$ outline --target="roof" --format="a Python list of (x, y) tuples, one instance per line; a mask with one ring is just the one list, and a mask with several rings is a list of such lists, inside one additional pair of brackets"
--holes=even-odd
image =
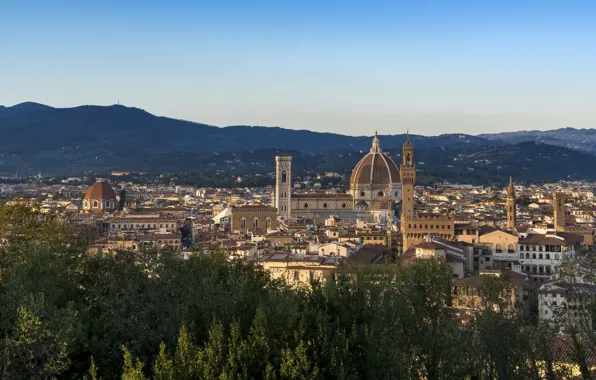
[(112, 187), (106, 182), (102, 181), (101, 182), (97, 182), (90, 187), (87, 191), (84, 197), (85, 200), (116, 200), (116, 194)]
[(524, 239), (519, 240), (519, 244), (536, 245), (572, 245), (580, 243), (583, 241), (583, 236), (581, 235), (570, 233), (557, 232), (557, 235), (530, 234)]
[(354, 169), (350, 180), (350, 184), (388, 184), (400, 182), (400, 174), (397, 165), (386, 155), (380, 149), (378, 137), (376, 135), (373, 139), (372, 148), (358, 163)]

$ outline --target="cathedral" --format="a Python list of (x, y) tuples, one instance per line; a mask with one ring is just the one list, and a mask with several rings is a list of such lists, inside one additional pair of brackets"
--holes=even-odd
[(378, 136), (375, 134), (370, 151), (356, 164), (351, 176), (349, 193), (339, 194), (292, 194), (291, 169), (292, 156), (283, 155), (276, 157), (276, 181), (274, 199), (274, 205), (278, 211), (278, 215), (285, 219), (300, 217), (312, 218), (316, 217), (323, 218), (333, 215), (352, 222), (359, 220), (381, 223), (388, 223), (393, 216), (393, 205), (402, 197), (402, 183), (397, 165), (392, 161), (390, 157), (382, 152)]

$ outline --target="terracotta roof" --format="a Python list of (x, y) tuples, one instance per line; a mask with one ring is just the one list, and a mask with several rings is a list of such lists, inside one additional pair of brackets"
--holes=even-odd
[(398, 167), (388, 156), (381, 152), (380, 148), (378, 145), (378, 139), (376, 135), (373, 141), (373, 146), (370, 152), (365, 155), (358, 163), (354, 169), (350, 181), (351, 184), (388, 184), (400, 182), (400, 175)]
[(553, 236), (549, 236), (540, 234), (530, 234), (527, 238), (519, 240), (519, 244), (538, 245), (570, 245), (577, 244), (583, 241), (583, 236), (578, 234), (558, 232), (557, 235), (561, 237), (562, 239)]
[(89, 187), (83, 199), (90, 200), (116, 200), (116, 194), (111, 186), (106, 182), (98, 182)]

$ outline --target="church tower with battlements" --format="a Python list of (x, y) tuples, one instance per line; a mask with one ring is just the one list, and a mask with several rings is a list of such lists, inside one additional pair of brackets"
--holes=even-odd
[(507, 209), (507, 227), (509, 231), (514, 231), (516, 223), (516, 199), (515, 190), (513, 184), (511, 176), (508, 188), (506, 205)]

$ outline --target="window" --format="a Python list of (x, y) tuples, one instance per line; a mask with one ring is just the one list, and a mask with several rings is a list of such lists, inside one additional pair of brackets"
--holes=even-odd
[(94, 200), (96, 201), (93, 201), (93, 208), (97, 208), (98, 206), (98, 201)]
[(502, 253), (502, 248), (501, 244), (497, 244), (495, 248), (495, 253)]
[(543, 259), (543, 255), (541, 252), (539, 255), (539, 259)]
[(245, 218), (241, 218), (240, 221), (240, 229), (245, 229), (246, 227), (246, 220)]
[(536, 259), (536, 255), (534, 252), (532, 255), (532, 259)]
[(379, 197), (383, 197), (384, 196), (384, 192), (383, 191), (379, 191), (378, 194)]
[(305, 208), (305, 209), (309, 207), (308, 203), (304, 203), (303, 207)]
[(346, 208), (347, 206), (346, 202), (345, 204), (344, 202), (342, 205), (342, 208)]
[(253, 229), (257, 229), (259, 225), (259, 221), (258, 218), (254, 218), (253, 221), (253, 226), (252, 224)]
[(360, 194), (360, 196), (364, 197), (365, 196), (365, 192), (363, 191), (361, 191)]
[(265, 223), (266, 223), (265, 227), (267, 228), (265, 229), (270, 229), (271, 227), (271, 220), (270, 218), (266, 218)]
[(560, 258), (559, 254), (555, 254), (555, 260), (559, 260)]
[(282, 171), (281, 180), (282, 183), (286, 183), (287, 181), (287, 176), (286, 171)]
[(509, 244), (508, 247), (508, 253), (514, 253), (515, 249), (514, 251), (514, 247), (513, 244)]
[(328, 208), (328, 204), (326, 203), (324, 203), (323, 206), (323, 208)]

